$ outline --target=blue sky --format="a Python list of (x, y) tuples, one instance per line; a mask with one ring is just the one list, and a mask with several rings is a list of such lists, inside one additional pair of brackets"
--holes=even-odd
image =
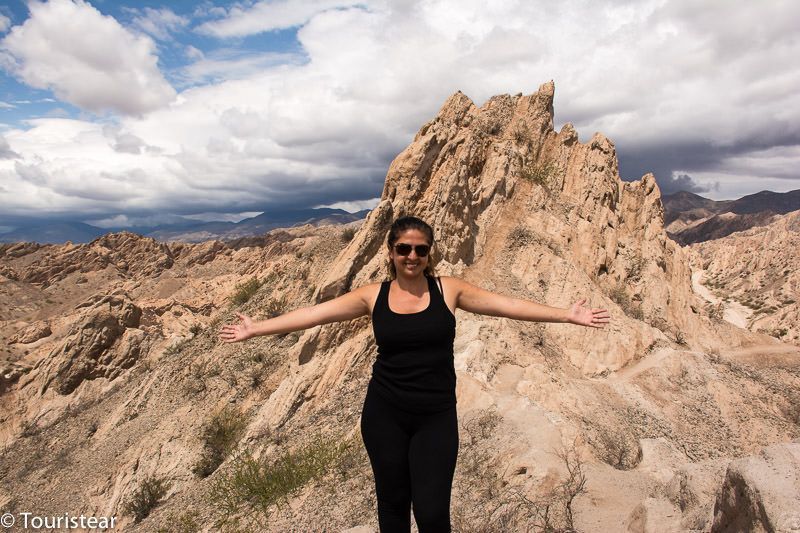
[(8, 2), (0, 6), (0, 228), (8, 229), (41, 218), (78, 220), (105, 226), (152, 224), (178, 215), (206, 219), (235, 220), (270, 208), (333, 205), (353, 211), (376, 205), (388, 166), (450, 94), (459, 89), (480, 105), (493, 94), (532, 93), (543, 81), (555, 80), (556, 127), (572, 121), (584, 142), (599, 130), (615, 141), (623, 179), (631, 180), (653, 171), (664, 194), (686, 189), (714, 199), (734, 198), (766, 189), (781, 192), (796, 189), (800, 159), (800, 41), (793, 21), (800, 20), (800, 4), (780, 1), (744, 2), (671, 0), (564, 2), (415, 0), (381, 1), (316, 0), (221, 2), (132, 2), (52, 0), (45, 2)]

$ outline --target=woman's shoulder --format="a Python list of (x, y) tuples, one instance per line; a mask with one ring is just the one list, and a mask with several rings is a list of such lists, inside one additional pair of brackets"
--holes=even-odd
[(366, 293), (371, 293), (380, 290), (380, 289), (384, 282), (373, 282), (366, 284), (362, 285), (354, 290), (359, 292)]
[(465, 282), (459, 278), (451, 276), (446, 276), (436, 276), (441, 282), (444, 290), (450, 289), (450, 291), (455, 290), (459, 291)]
[(359, 295), (366, 305), (371, 316), (374, 306), (377, 300), (384, 282), (373, 282), (361, 286), (353, 291), (359, 294)]
[(355, 292), (362, 296), (365, 301), (374, 301), (381, 289), (381, 288), (385, 282), (373, 282), (360, 286), (352, 291)]

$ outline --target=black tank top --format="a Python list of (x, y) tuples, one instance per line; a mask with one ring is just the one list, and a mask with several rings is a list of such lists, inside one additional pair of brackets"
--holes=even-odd
[(420, 312), (403, 314), (393, 312), (388, 305), (390, 281), (383, 282), (372, 313), (373, 330), (378, 348), (378, 353), (369, 387), (399, 408), (416, 413), (432, 413), (444, 410), (456, 405), (456, 376), (454, 366), (453, 343), (455, 336), (456, 319), (447, 306), (437, 284), (432, 277), (426, 276), (430, 296), (428, 308)]

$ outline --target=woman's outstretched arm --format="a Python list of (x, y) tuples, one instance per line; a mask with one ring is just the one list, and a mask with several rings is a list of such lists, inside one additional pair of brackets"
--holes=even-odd
[(224, 324), (219, 332), (219, 338), (228, 343), (242, 341), (255, 336), (285, 333), (306, 329), (319, 325), (340, 321), (351, 320), (369, 314), (368, 295), (372, 293), (369, 285), (354, 290), (337, 298), (309, 307), (300, 308), (276, 317), (261, 321), (254, 321), (249, 317), (240, 313), (236, 313), (240, 320), (239, 324)]
[(529, 321), (570, 323), (592, 327), (602, 327), (611, 320), (608, 311), (600, 308), (591, 309), (582, 306), (587, 300), (582, 299), (574, 303), (569, 309), (557, 308), (522, 299), (506, 296), (491, 292), (456, 278), (449, 278), (450, 284), (454, 285), (456, 296), (456, 307), (473, 313)]

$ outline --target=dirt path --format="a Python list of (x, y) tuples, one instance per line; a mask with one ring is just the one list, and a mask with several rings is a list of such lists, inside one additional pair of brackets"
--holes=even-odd
[(634, 364), (623, 368), (609, 376), (610, 381), (620, 380), (623, 381), (629, 381), (643, 372), (660, 364), (666, 357), (679, 351), (669, 347), (663, 347), (652, 352), (639, 360)]
[(758, 345), (735, 349), (725, 350), (720, 355), (737, 361), (755, 366), (768, 367), (776, 367), (793, 368), (800, 367), (800, 347), (785, 343), (778, 342), (773, 345)]
[(728, 301), (724, 301), (717, 297), (703, 285), (701, 283), (701, 279), (705, 273), (705, 270), (697, 270), (692, 273), (692, 287), (695, 292), (704, 299), (714, 304), (722, 303), (724, 307), (723, 315), (723, 319), (732, 324), (743, 329), (747, 329), (748, 323), (748, 319), (752, 313), (750, 309), (736, 302)]

